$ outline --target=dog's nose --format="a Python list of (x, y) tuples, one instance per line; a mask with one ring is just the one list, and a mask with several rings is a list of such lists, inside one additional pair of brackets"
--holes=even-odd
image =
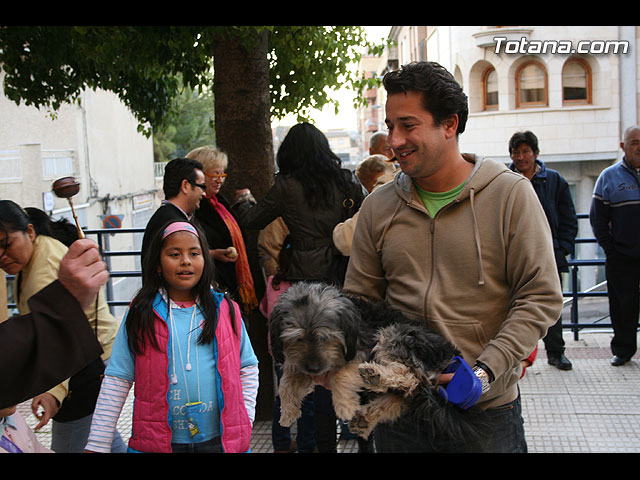
[(307, 373), (312, 375), (319, 374), (321, 371), (321, 365), (318, 363), (313, 362), (315, 363), (309, 363), (305, 364), (305, 369)]

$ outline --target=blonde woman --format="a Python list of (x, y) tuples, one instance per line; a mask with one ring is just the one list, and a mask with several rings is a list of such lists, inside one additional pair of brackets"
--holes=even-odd
[(211, 255), (215, 263), (216, 279), (219, 288), (227, 292), (242, 305), (244, 311), (248, 312), (256, 308), (258, 304), (255, 292), (243, 235), (226, 199), (219, 193), (227, 175), (228, 158), (225, 153), (212, 146), (204, 146), (195, 149), (188, 153), (186, 157), (202, 163), (206, 188), (204, 198), (195, 214), (196, 218), (206, 235)]

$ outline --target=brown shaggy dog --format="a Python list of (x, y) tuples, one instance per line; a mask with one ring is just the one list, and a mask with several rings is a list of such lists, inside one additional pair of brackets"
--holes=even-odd
[(458, 438), (478, 435), (478, 424), (469, 418), (468, 410), (463, 410), (448, 402), (440, 395), (437, 384), (440, 374), (447, 368), (458, 353), (454, 346), (440, 335), (407, 320), (401, 313), (382, 302), (374, 303), (347, 296), (334, 287), (318, 283), (301, 283), (295, 284), (281, 296), (271, 315), (271, 346), (274, 359), (282, 364), (283, 374), (279, 389), (281, 404), (281, 425), (290, 426), (301, 416), (300, 407), (303, 398), (312, 391), (315, 385), (313, 378), (329, 372), (334, 409), (340, 419), (349, 420), (349, 430), (366, 439), (379, 422), (391, 422), (408, 412), (437, 423), (445, 431)]

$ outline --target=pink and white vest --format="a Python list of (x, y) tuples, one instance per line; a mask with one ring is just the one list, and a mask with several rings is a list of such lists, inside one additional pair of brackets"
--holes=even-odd
[[(147, 342), (143, 355), (136, 355), (135, 366), (134, 406), (132, 435), (129, 441), (129, 447), (139, 452), (160, 453), (171, 453), (171, 443), (172, 433), (169, 423), (169, 403), (168, 399), (169, 385), (169, 329), (165, 316), (158, 312), (166, 312), (166, 304), (159, 293), (154, 302), (155, 321), (154, 328), (159, 349), (155, 348)], [(218, 323), (215, 336), (218, 391), (222, 392), (222, 397), (218, 399), (221, 411), (220, 419), (222, 448), (225, 453), (241, 453), (249, 451), (252, 426), (245, 407), (240, 375), (240, 336), (233, 331), (229, 307), (230, 303), (223, 299), (220, 306)], [(239, 307), (234, 303), (236, 331), (241, 332), (241, 315)], [(164, 308), (158, 308), (162, 303)]]

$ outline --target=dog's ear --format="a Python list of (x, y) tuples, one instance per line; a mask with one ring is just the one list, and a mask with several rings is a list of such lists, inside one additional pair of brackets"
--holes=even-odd
[(272, 311), (269, 323), (269, 331), (271, 352), (273, 357), (276, 362), (281, 364), (284, 363), (283, 343), (281, 339), (281, 333), (284, 316), (284, 312), (276, 305)]
[(348, 298), (344, 297), (344, 306), (339, 317), (339, 325), (344, 337), (345, 349), (346, 347), (345, 356), (346, 361), (352, 360), (357, 354), (359, 331), (361, 318), (359, 310), (356, 307)]

